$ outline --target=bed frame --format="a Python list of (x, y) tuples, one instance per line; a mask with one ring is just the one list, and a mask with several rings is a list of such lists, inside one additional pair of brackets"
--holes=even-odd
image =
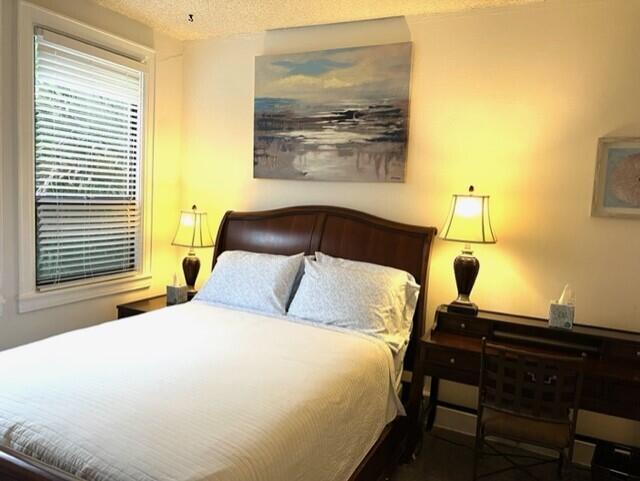
[[(239, 250), (289, 255), (304, 252), (309, 255), (319, 250), (333, 256), (394, 267), (411, 273), (421, 285), (410, 342), (404, 361), (404, 371), (412, 372), (419, 353), (417, 348), (420, 337), (424, 334), (424, 321), (428, 276), (429, 253), (437, 229), (393, 222), (350, 209), (326, 206), (303, 206), (256, 212), (227, 212), (223, 218), (217, 236), (213, 260), (213, 267), (218, 256), (226, 250)], [(424, 379), (415, 378), (404, 384), (402, 398), (408, 416), (397, 418), (385, 428), (379, 439), (348, 481), (380, 481), (387, 478), (401, 459), (408, 459), (415, 451), (420, 435), (420, 409)], [(75, 477), (18, 452), (0, 446), (0, 481), (79, 481)]]

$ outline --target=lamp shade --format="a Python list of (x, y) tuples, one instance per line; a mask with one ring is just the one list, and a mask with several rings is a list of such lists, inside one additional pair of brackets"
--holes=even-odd
[(209, 228), (206, 212), (198, 212), (195, 204), (190, 211), (181, 211), (179, 224), (171, 245), (182, 246), (192, 248), (199, 248), (210, 247), (214, 245), (212, 237)]
[(465, 242), (466, 243), (496, 243), (497, 239), (493, 232), (490, 221), (489, 210), (489, 196), (473, 195), (473, 186), (471, 186), (468, 194), (454, 194), (453, 197), (450, 211), (439, 237), (444, 240)]

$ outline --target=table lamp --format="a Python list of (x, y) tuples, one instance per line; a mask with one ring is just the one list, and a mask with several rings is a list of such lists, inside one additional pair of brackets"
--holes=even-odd
[(191, 211), (181, 211), (179, 224), (171, 245), (189, 247), (188, 255), (183, 259), (182, 264), (185, 279), (188, 289), (188, 299), (190, 299), (196, 294), (195, 284), (200, 268), (200, 260), (195, 254), (194, 248), (199, 248), (212, 247), (214, 243), (209, 229), (206, 212), (198, 212), (196, 205), (193, 205)]
[(479, 307), (470, 300), (470, 295), (481, 265), (471, 249), (471, 243), (479, 243), (488, 244), (497, 242), (491, 226), (489, 214), (489, 196), (474, 195), (474, 186), (470, 186), (468, 194), (454, 194), (449, 214), (439, 237), (444, 240), (461, 242), (465, 243), (462, 253), (455, 259), (453, 264), (456, 281), (458, 296), (448, 307), (449, 311), (458, 312), (471, 315), (476, 315)]

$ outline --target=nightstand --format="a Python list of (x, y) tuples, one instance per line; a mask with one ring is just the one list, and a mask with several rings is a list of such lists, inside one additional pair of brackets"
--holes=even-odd
[(166, 295), (160, 295), (158, 296), (152, 297), (131, 302), (117, 305), (117, 315), (118, 319), (132, 316), (143, 313), (152, 311), (163, 308), (167, 306), (166, 299)]

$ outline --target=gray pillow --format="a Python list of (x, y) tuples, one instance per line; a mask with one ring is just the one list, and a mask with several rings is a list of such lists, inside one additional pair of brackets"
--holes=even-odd
[[(410, 328), (403, 319), (407, 316), (406, 279), (382, 271), (346, 268), (338, 265), (331, 265), (305, 260), (305, 272), (298, 289), (289, 307), (288, 316), (375, 335), (384, 339), (394, 351), (400, 349), (407, 339)], [(414, 309), (418, 288), (411, 302)]]
[(398, 297), (398, 302), (405, 306), (401, 318), (397, 320), (401, 323), (395, 327), (401, 331), (410, 332), (419, 293), (420, 287), (416, 282), (414, 276), (403, 270), (371, 263), (362, 262), (330, 256), (321, 252), (316, 252), (315, 257), (318, 263), (325, 265), (339, 266), (347, 269), (351, 269), (387, 275), (386, 286), (395, 292)]
[(248, 309), (271, 314), (285, 314), (287, 303), (290, 297), (296, 276), (299, 271), (303, 258), (303, 253), (290, 256), (256, 253), (244, 251), (225, 251), (219, 256), (210, 277), (197, 294), (194, 299), (201, 301)]

